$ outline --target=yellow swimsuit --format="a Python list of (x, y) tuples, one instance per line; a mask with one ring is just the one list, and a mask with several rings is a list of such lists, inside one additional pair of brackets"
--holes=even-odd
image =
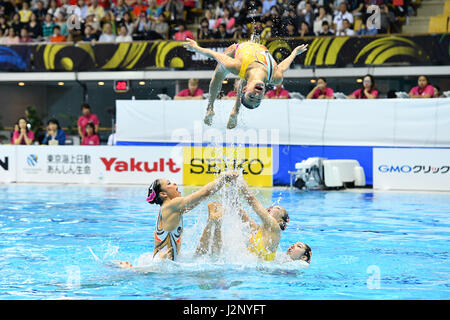
[(266, 47), (260, 44), (252, 42), (244, 42), (237, 45), (235, 51), (235, 58), (241, 57), (242, 63), (238, 76), (245, 81), (245, 74), (247, 69), (250, 64), (254, 62), (258, 62), (264, 65), (267, 69), (268, 73), (267, 78), (267, 82), (271, 83), (273, 79), (273, 74), (275, 62), (272, 56)]
[(258, 230), (257, 233), (252, 235), (249, 240), (250, 243), (249, 250), (251, 253), (255, 253), (259, 258), (261, 258), (266, 261), (271, 261), (275, 259), (276, 253), (277, 252), (270, 252), (262, 245), (261, 240), (261, 230)]

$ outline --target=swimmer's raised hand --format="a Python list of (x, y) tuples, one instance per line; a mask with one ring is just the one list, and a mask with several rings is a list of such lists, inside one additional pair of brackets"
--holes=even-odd
[(227, 171), (222, 173), (223, 176), (226, 182), (231, 182), (231, 181), (236, 179), (239, 175), (239, 172), (234, 170), (232, 171)]
[(188, 38), (186, 39), (188, 41), (183, 44), (183, 45), (188, 51), (195, 52), (199, 52), (201, 47), (199, 46), (195, 40)]
[(303, 45), (301, 45), (295, 48), (294, 51), (296, 51), (296, 55), (299, 55), (307, 51), (308, 44), (305, 45), (304, 43)]

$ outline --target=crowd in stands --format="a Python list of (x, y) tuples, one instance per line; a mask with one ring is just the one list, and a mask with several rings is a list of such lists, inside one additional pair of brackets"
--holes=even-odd
[[(49, 42), (80, 41), (117, 42), (137, 40), (149, 40), (164, 39), (183, 40), (187, 38), (208, 39), (247, 39), (253, 33), (263, 38), (280, 37), (343, 35), (371, 35), (379, 33), (399, 33), (406, 16), (415, 14), (416, 6), (414, 0), (213, 0), (29, 0), (0, 0), (0, 43), (11, 44), (45, 41)], [(370, 5), (379, 5), (380, 17), (380, 26), (376, 29), (371, 18), (373, 12), (367, 10)]]

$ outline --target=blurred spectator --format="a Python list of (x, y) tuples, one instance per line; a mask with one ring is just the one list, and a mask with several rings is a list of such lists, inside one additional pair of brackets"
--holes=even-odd
[(45, 18), (46, 12), (47, 14), (47, 10), (44, 6), (44, 2), (40, 0), (36, 2), (36, 8), (35, 8), (32, 10), (35, 14), (39, 22), (43, 22)]
[(306, 98), (309, 99), (332, 99), (334, 98), (333, 93), (334, 95), (334, 92), (332, 88), (327, 87), (327, 82), (325, 78), (321, 77), (320, 76), (317, 80), (317, 84), (316, 85), (308, 94)]
[(351, 25), (348, 19), (344, 19), (342, 23), (342, 29), (338, 29), (336, 36), (351, 36), (355, 35), (355, 33), (353, 29), (351, 29)]
[(42, 144), (47, 145), (65, 145), (66, 138), (66, 134), (64, 130), (61, 128), (57, 119), (52, 118), (48, 120), (47, 125), (47, 130), (45, 134), (43, 141), (42, 139)]
[(50, 0), (50, 2), (47, 9), (47, 13), (51, 14), (53, 18), (56, 14), (59, 10), (59, 8), (56, 0)]
[(82, 41), (90, 42), (92, 41), (96, 41), (97, 39), (95, 32), (91, 26), (92, 25), (86, 25), (84, 30), (84, 34), (82, 38)]
[(111, 23), (107, 22), (109, 23), (105, 23), (103, 27), (103, 31), (100, 37), (99, 38), (99, 42), (115, 42), (116, 38), (116, 36), (113, 32)]
[(116, 42), (132, 42), (133, 40), (132, 38), (128, 33), (127, 27), (125, 25), (121, 25), (119, 30), (119, 34), (115, 39)]
[(221, 24), (220, 26), (219, 24), (218, 30), (213, 34), (213, 38), (215, 39), (219, 39), (221, 40), (226, 39), (230, 39), (231, 37), (231, 35), (227, 32), (225, 24)]
[(218, 0), (214, 11), (214, 16), (217, 20), (220, 16), (221, 18), (224, 14), (225, 7), (226, 8), (230, 9), (230, 8), (227, 0)]
[(235, 18), (231, 16), (231, 11), (226, 6), (223, 10), (223, 15), (217, 19), (215, 25), (214, 24), (214, 29), (218, 28), (221, 24), (225, 24), (227, 32), (231, 32), (229, 31), (232, 30), (235, 24)]
[(433, 97), (436, 98), (444, 97), (444, 96), (441, 92), (440, 87), (436, 85), (433, 86), (434, 90), (434, 94)]
[(313, 26), (315, 19), (315, 15), (311, 4), (309, 1), (305, 3), (305, 7), (302, 11), (302, 15), (300, 16), (304, 19), (303, 20), (307, 22), (311, 29)]
[(288, 37), (298, 37), (299, 35), (299, 34), (295, 25), (293, 21), (288, 21), (286, 27), (286, 31), (285, 35)]
[(22, 4), (22, 8), (23, 9), (19, 10), (20, 20), (21, 23), (27, 24), (30, 20), (32, 12), (29, 7), (29, 3), (27, 2), (23, 2)]
[(0, 15), (0, 28), (3, 32), (4, 35), (5, 33), (9, 27), (6, 20), (6, 17), (2, 15)]
[(246, 10), (246, 19), (245, 23), (249, 23), (253, 22), (256, 18), (261, 18), (262, 14), (262, 2), (258, 0), (247, 0), (244, 5)]
[(327, 21), (323, 21), (322, 24), (322, 32), (319, 32), (319, 36), (329, 36), (334, 35), (330, 29), (329, 30), (329, 25)]
[(46, 38), (49, 38), (53, 33), (53, 29), (56, 25), (53, 21), (53, 19), (52, 14), (48, 13), (47, 13), (45, 17), (45, 20), (43, 24), (42, 25), (42, 36)]
[(289, 99), (290, 97), (288, 90), (284, 89), (281, 83), (280, 85), (275, 85), (275, 88), (266, 92), (265, 97), (265, 98), (274, 99)]
[(143, 12), (147, 14), (147, 11), (148, 7), (143, 0), (137, 0), (137, 1), (133, 8), (133, 13), (134, 17), (139, 17), (142, 11)]
[(0, 4), (0, 8), (3, 8), (3, 14), (9, 17), (11, 16), (11, 15), (15, 10), (15, 8), (11, 0), (2, 0)]
[(183, 41), (184, 41), (188, 38), (193, 39), (195, 39), (191, 31), (187, 29), (185, 24), (184, 21), (180, 20), (177, 24), (178, 28), (178, 30), (174, 35), (174, 40)]
[(63, 12), (61, 11), (57, 13), (55, 18), (55, 22), (60, 28), (60, 34), (65, 37), (67, 37), (69, 33), (68, 31), (68, 27), (66, 21), (66, 14)]
[(339, 5), (339, 9), (337, 14), (334, 17), (333, 24), (334, 22), (334, 32), (336, 35), (338, 30), (343, 30), (343, 23), (344, 19), (347, 19), (351, 26), (352, 23), (353, 25), (353, 15), (349, 12), (347, 10), (347, 3), (342, 1)]
[(16, 34), (14, 28), (12, 28), (12, 27), (7, 30), (7, 36), (6, 33), (3, 39), (3, 44), (18, 44), (20, 43), (20, 39), (19, 38)]
[(34, 136), (34, 132), (29, 129), (27, 125), (27, 122), (25, 118), (20, 118), (17, 123), (18, 123), (19, 130), (14, 132), (13, 139), (13, 144), (18, 145), (31, 145), (33, 142), (35, 137)]
[(19, 136), (20, 134), (19, 126), (18, 123), (15, 123), (13, 127), (13, 131), (11, 133), (11, 144), (15, 144), (14, 141), (14, 135), (15, 135)]
[(125, 25), (127, 28), (129, 36), (130, 34), (131, 36), (134, 32), (134, 23), (132, 20), (132, 18), (129, 12), (125, 12), (123, 15), (123, 20), (122, 18), (121, 23)]
[(40, 23), (35, 13), (33, 13), (31, 17), (30, 22), (28, 26), (28, 31), (31, 38), (39, 40), (42, 36), (42, 28)]
[(418, 85), (414, 87), (410, 90), (409, 95), (412, 98), (430, 98), (434, 97), (435, 93), (434, 88), (430, 83), (429, 85), (428, 77), (424, 75), (422, 75), (418, 77)]
[(244, 13), (245, 8), (244, 3), (245, 5), (245, 0), (231, 0), (231, 8), (232, 12), (234, 12), (233, 16), (234, 16), (236, 20), (239, 20), (238, 17), (242, 16)]
[(270, 11), (272, 7), (277, 5), (277, 0), (263, 0), (262, 5), (262, 14), (264, 15), (265, 13), (270, 12)]
[(100, 145), (100, 140), (96, 130), (94, 124), (90, 123), (87, 123), (85, 127), (85, 132), (82, 139), (81, 145)]
[(368, 29), (365, 24), (361, 24), (359, 30), (357, 30), (356, 34), (359, 35), (375, 35), (379, 32), (378, 31), (373, 24), (371, 29)]
[(169, 24), (167, 23), (166, 18), (164, 14), (160, 14), (156, 21), (157, 22), (152, 23), (151, 30), (157, 33), (161, 38), (162, 39), (168, 39), (169, 28)]
[(113, 133), (110, 134), (108, 138), (107, 144), (108, 146), (112, 146), (116, 145), (116, 134), (117, 126), (115, 122), (114, 124)]
[(237, 25), (234, 32), (232, 37), (234, 41), (239, 40), (249, 39), (247, 34), (244, 30), (242, 25)]
[(366, 75), (363, 79), (362, 86), (361, 88), (356, 90), (347, 97), (350, 99), (374, 99), (378, 98), (379, 94), (378, 90), (376, 89), (375, 84), (374, 78), (370, 75)]
[(180, 91), (174, 98), (174, 100), (184, 100), (188, 99), (193, 100), (203, 99), (203, 93), (204, 93), (202, 89), (198, 87), (198, 79), (191, 78), (188, 83), (188, 88)]
[(125, 13), (130, 11), (130, 7), (127, 7), (129, 6), (125, 4), (124, 0), (117, 0), (117, 5), (112, 8), (112, 11), (117, 20), (122, 20)]
[(28, 31), (26, 28), (22, 28), (24, 29), (21, 29), (19, 41), (21, 42), (19, 43), (28, 43), (33, 42), (32, 38), (29, 36)]
[(98, 132), (99, 124), (100, 123), (96, 114), (91, 113), (91, 108), (88, 103), (84, 103), (81, 107), (82, 113), (77, 122), (78, 130), (80, 137), (84, 137), (85, 135), (85, 128), (88, 123), (92, 123), (94, 126), (95, 132)]
[(112, 33), (116, 35), (117, 35), (118, 32), (116, 24), (116, 20), (114, 15), (111, 10), (107, 10), (104, 18), (102, 21), (102, 31), (105, 24), (106, 23), (110, 23), (112, 28)]
[(50, 38), (50, 41), (53, 42), (65, 42), (67, 40), (66, 37), (60, 34), (60, 28), (57, 24), (53, 29), (53, 34)]
[(4, 33), (3, 29), (0, 28), (0, 44), (3, 44), (4, 37)]
[(233, 90), (229, 91), (226, 96), (222, 97), (222, 99), (226, 100), (235, 99), (236, 95), (237, 97), (237, 91), (238, 93), (240, 83), (240, 79), (235, 79), (233, 87)]
[(135, 40), (143, 40), (147, 38), (148, 33), (151, 29), (151, 21), (148, 20), (147, 16), (145, 11), (142, 11), (136, 20), (135, 19), (134, 28)]
[(169, 12), (169, 21), (176, 21), (184, 19), (184, 12), (183, 14), (184, 7), (184, 3), (180, 0), (167, 0), (162, 6), (164, 12)]
[(212, 34), (209, 28), (209, 23), (207, 19), (205, 18), (203, 18), (200, 23), (200, 25), (197, 31), (197, 39), (200, 40), (210, 39), (212, 38)]
[(384, 4), (380, 4), (380, 22), (381, 28), (379, 32), (379, 33), (383, 34), (388, 33), (399, 33), (401, 28), (398, 22), (398, 20), (388, 6)]
[(88, 9), (87, 11), (87, 15), (91, 14), (89, 13), (94, 13), (96, 21), (101, 21), (105, 15), (105, 11), (103, 7), (99, 5), (99, 1), (97, 0), (91, 0), (91, 4)]
[(216, 20), (213, 15), (212, 11), (210, 9), (206, 9), (204, 15), (204, 19), (205, 17), (208, 21), (209, 25), (209, 29), (212, 30), (214, 29), (214, 26), (216, 22)]
[(81, 19), (84, 20), (86, 19), (89, 7), (86, 3), (85, 0), (78, 0), (77, 5), (80, 10), (79, 14)]
[(319, 9), (319, 14), (314, 21), (313, 30), (313, 32), (317, 35), (318, 35), (323, 31), (322, 25), (323, 27), (323, 23), (325, 20), (329, 26), (332, 22), (332, 18), (330, 14), (328, 14), (324, 6), (320, 6)]
[(21, 22), (20, 21), (20, 17), (19, 13), (15, 13), (14, 12), (12, 21), (10, 24), (10, 28), (11, 26), (14, 30), (16, 35), (20, 34), (20, 30), (25, 26), (27, 25)]
[(301, 24), (299, 33), (301, 37), (312, 36), (314, 36), (314, 34), (310, 29), (308, 23), (306, 21), (302, 21)]
[(147, 15), (151, 21), (157, 21), (160, 15), (163, 14), (163, 10), (157, 5), (156, 0), (149, 0), (149, 5), (147, 9)]

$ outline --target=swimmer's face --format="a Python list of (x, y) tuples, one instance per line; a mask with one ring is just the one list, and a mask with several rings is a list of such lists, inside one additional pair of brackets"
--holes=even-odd
[(249, 104), (253, 106), (260, 104), (262, 99), (263, 99), (265, 91), (265, 85), (263, 81), (262, 81), (256, 80), (258, 81), (253, 81), (247, 84), (243, 89), (244, 94), (244, 98), (247, 104)]
[(166, 179), (162, 179), (161, 182), (161, 188), (160, 197), (166, 197), (169, 199), (173, 199), (181, 196), (181, 194), (178, 190), (178, 185), (174, 182), (172, 182)]
[(306, 261), (309, 259), (308, 258), (305, 254), (307, 250), (307, 245), (302, 242), (298, 242), (296, 243), (291, 245), (286, 252), (289, 257), (293, 260), (302, 260)]

